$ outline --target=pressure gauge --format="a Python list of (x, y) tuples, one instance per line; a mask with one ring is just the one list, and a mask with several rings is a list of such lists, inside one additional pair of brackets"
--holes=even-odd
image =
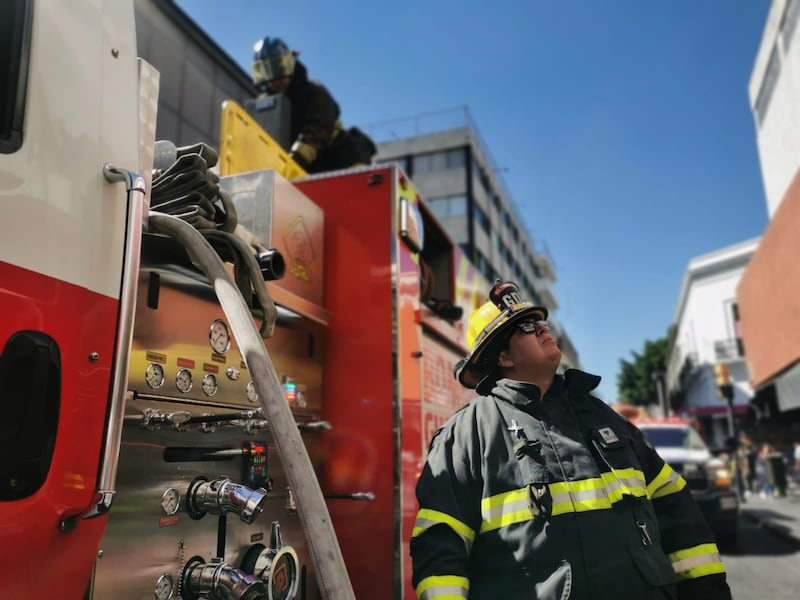
[(161, 387), (164, 382), (164, 371), (162, 366), (157, 363), (152, 363), (147, 366), (145, 374), (145, 381), (150, 388), (156, 389)]
[(186, 393), (191, 390), (192, 386), (192, 375), (190, 370), (182, 368), (176, 373), (176, 385), (179, 391), (183, 393)]
[(168, 488), (161, 497), (161, 505), (163, 510), (166, 515), (171, 515), (177, 512), (180, 504), (180, 493), (174, 488)]
[(218, 354), (225, 354), (228, 350), (230, 346), (230, 337), (228, 327), (224, 321), (217, 319), (211, 325), (209, 333), (209, 340), (211, 348)]
[(209, 396), (209, 397), (213, 396), (217, 393), (218, 389), (217, 379), (214, 374), (208, 373), (203, 377), (202, 382), (202, 389), (205, 395)]
[(254, 382), (250, 381), (246, 387), (246, 396), (248, 400), (253, 403), (257, 403), (259, 398)]
[(168, 600), (173, 597), (174, 583), (173, 577), (169, 574), (165, 573), (157, 581), (154, 591), (154, 596), (156, 600)]

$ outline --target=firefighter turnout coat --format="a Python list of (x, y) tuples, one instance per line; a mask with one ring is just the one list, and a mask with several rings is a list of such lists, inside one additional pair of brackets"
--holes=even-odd
[(712, 535), (683, 478), (666, 464), (635, 427), (590, 393), (601, 378), (571, 369), (563, 377), (558, 375), (542, 400), (536, 385), (505, 379), (498, 380), (487, 394), (476, 398), (450, 418), (432, 439), (427, 461), (417, 485), (419, 511), (410, 544), (415, 589), (420, 599), (596, 599), (730, 598), (723, 565)]

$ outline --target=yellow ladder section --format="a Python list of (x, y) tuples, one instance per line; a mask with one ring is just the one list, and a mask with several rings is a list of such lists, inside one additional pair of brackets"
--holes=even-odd
[(308, 174), (280, 146), (243, 108), (234, 101), (227, 100), (222, 103), (222, 113), (220, 139), (219, 174), (223, 176), (253, 171), (269, 169), (274, 170), (289, 180)]

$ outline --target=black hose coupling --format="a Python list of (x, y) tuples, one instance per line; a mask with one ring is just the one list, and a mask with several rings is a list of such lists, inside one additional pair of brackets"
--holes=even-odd
[(259, 253), (256, 257), (258, 263), (265, 281), (271, 281), (281, 279), (285, 273), (285, 261), (279, 250), (272, 248)]

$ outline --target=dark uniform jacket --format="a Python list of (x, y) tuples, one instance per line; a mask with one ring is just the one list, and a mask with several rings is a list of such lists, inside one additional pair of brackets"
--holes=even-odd
[(308, 78), (306, 67), (301, 62), (297, 61), (286, 96), (291, 101), (291, 111), (290, 134), (293, 143), (300, 142), (308, 145), (314, 148), (318, 154), (323, 152), (331, 143), (339, 126), (340, 108), (325, 86)]
[(677, 598), (730, 599), (730, 595), (717, 546), (683, 478), (670, 468), (644, 439), (640, 431), (591, 394), (600, 378), (572, 369), (563, 377), (558, 375), (542, 401), (536, 385), (505, 379), (498, 381), (487, 395), (476, 398), (448, 420), (435, 436), (416, 489), (420, 508), (410, 544), (414, 585), (419, 598), (520, 599), (656, 599)]
[(376, 150), (371, 140), (357, 128), (353, 127), (345, 132), (340, 121), (340, 107), (324, 85), (308, 78), (307, 70), (301, 61), (297, 61), (286, 96), (291, 104), (290, 134), (292, 142), (291, 155), (303, 168), (312, 173), (345, 168), (358, 164), (369, 164)]

